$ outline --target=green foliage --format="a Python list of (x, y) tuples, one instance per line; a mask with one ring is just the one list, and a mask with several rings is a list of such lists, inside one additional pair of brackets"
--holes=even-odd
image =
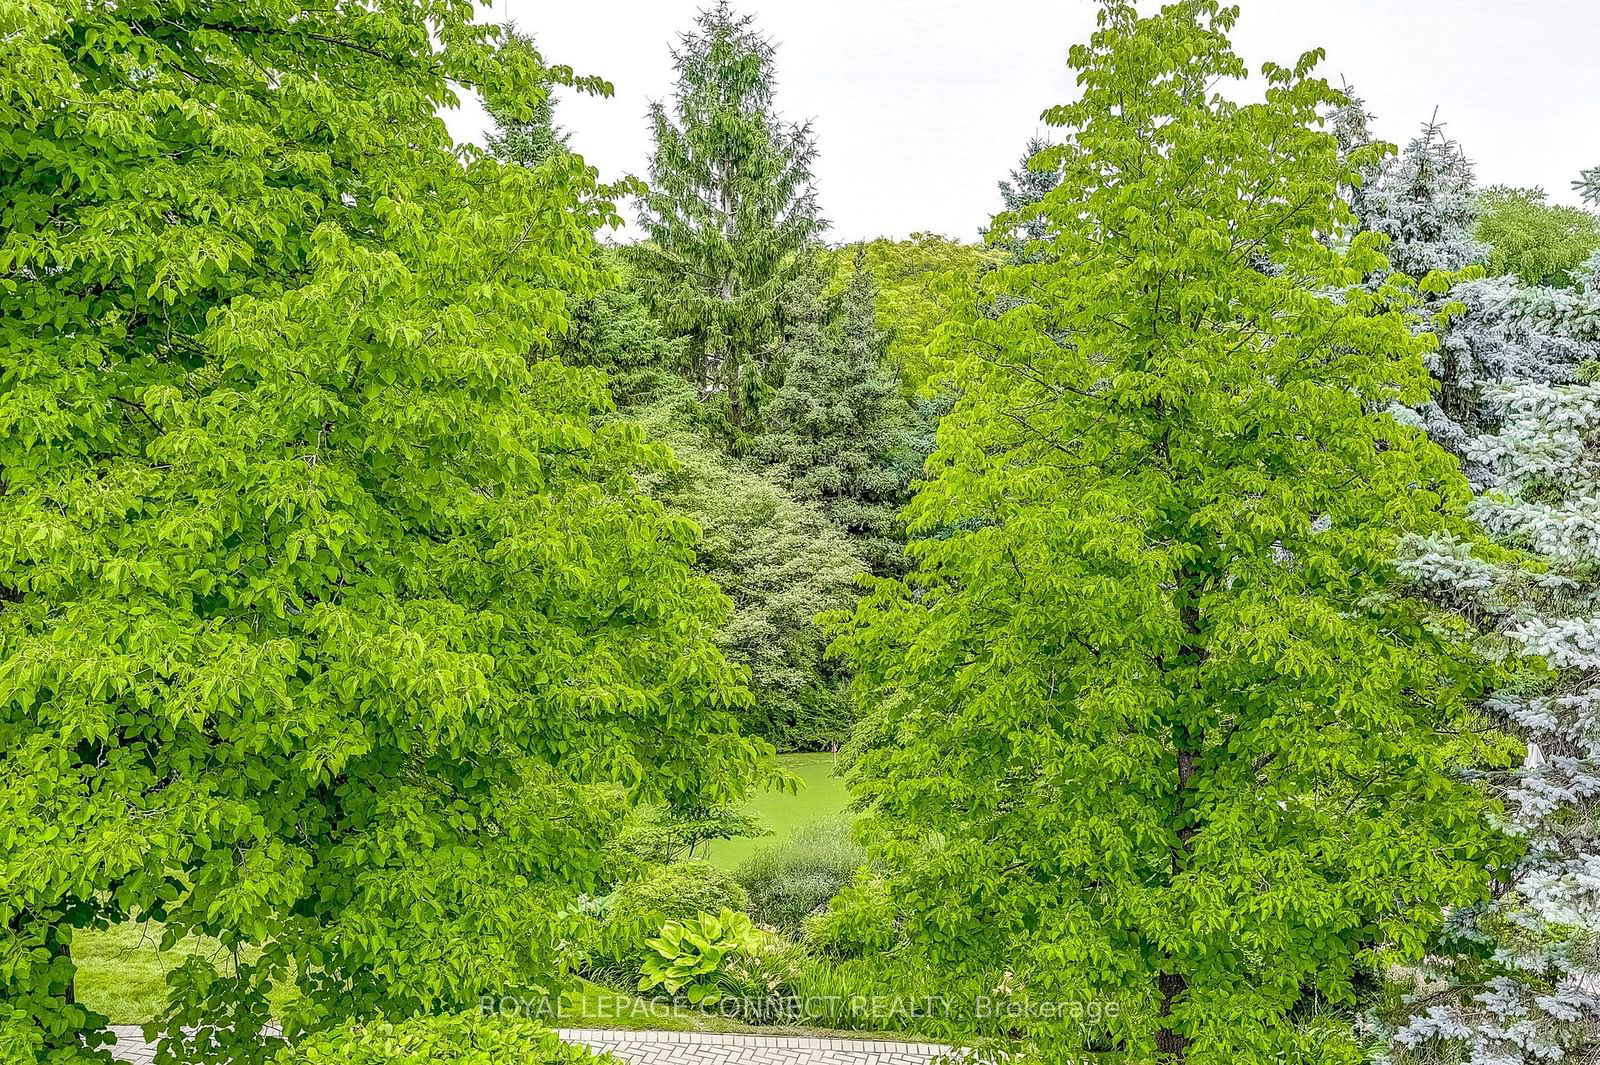
[(763, 847), (739, 867), (735, 875), (749, 895), (748, 910), (755, 919), (788, 935), (799, 934), (807, 917), (821, 910), (857, 872), (865, 861), (865, 852), (851, 837), (851, 821), (846, 818), (835, 818), (800, 829), (782, 842)]
[(1059, 185), (1061, 174), (1050, 165), (1049, 143), (1036, 136), (1030, 139), (1016, 168), (1011, 171), (1009, 178), (998, 183), (1004, 209), (985, 236), (986, 243), (1000, 250), (1013, 262), (1034, 260), (1046, 251), (1048, 231), (1046, 215), (1040, 210), (1045, 197)]
[(816, 506), (794, 500), (777, 483), (737, 461), (694, 429), (693, 420), (703, 410), (682, 382), (668, 382), (650, 405), (635, 411), (655, 438), (671, 446), (677, 469), (656, 479), (654, 486), (659, 497), (700, 527), (699, 565), (734, 602), (734, 613), (716, 637), (727, 656), (749, 669), (753, 704), (739, 712), (744, 731), (786, 750), (818, 750), (847, 740), (852, 714), (841, 664), (825, 660), (826, 641), (812, 620), (821, 612), (849, 605), (856, 597), (855, 577), (867, 567), (853, 544)]
[(754, 454), (779, 467), (798, 499), (818, 501), (825, 513), (855, 540), (874, 573), (886, 574), (903, 570), (901, 536), (896, 517), (926, 456), (918, 446), (927, 436), (901, 391), (899, 382), (883, 360), (884, 335), (876, 327), (876, 289), (864, 249), (858, 248), (854, 268), (834, 310), (818, 307), (803, 320), (805, 326), (787, 346), (783, 384), (766, 411), (766, 433), (753, 445)]
[[(513, 103), (489, 101), (485, 107), (496, 128), (485, 138), (490, 152), (501, 161), (534, 167), (553, 155), (569, 152), (567, 136), (555, 123), (553, 86), (547, 85), (530, 101), (523, 101), (524, 112)], [(537, 55), (532, 37), (508, 27), (502, 47), (506, 50), (524, 50)]]
[(1600, 217), (1589, 210), (1549, 203), (1544, 190), (1495, 187), (1484, 190), (1479, 197), (1482, 212), (1475, 235), (1491, 249), (1489, 269), (1492, 274), (1516, 274), (1525, 284), (1576, 287), (1582, 283), (1584, 263), (1600, 248)]
[(941, 325), (974, 299), (973, 280), (985, 263), (995, 261), (997, 253), (978, 244), (963, 243), (932, 233), (915, 233), (907, 240), (895, 241), (884, 238), (847, 246), (825, 255), (841, 288), (853, 277), (857, 250), (864, 248), (877, 290), (877, 325), (887, 336), (885, 359), (910, 391), (920, 390), (944, 365), (930, 358), (929, 347)]
[(1419, 956), (1446, 908), (1480, 899), (1503, 848), (1435, 732), (1460, 727), (1487, 679), (1457, 623), (1397, 594), (1396, 539), (1407, 532), (1464, 531), (1468, 489), (1450, 456), (1385, 412), (1427, 398), (1430, 382), (1399, 291), (1357, 287), (1384, 262), (1370, 233), (1339, 249), (1323, 241), (1352, 221), (1339, 191), (1372, 156), (1344, 159), (1318, 116), (1342, 97), (1310, 73), (1320, 53), (1265, 70), (1264, 99), (1239, 105), (1218, 90), (1248, 70), (1227, 42), (1237, 12), (1211, 0), (1183, 0), (1141, 19), (1131, 3), (1107, 0), (1092, 41), (1071, 51), (1082, 99), (1046, 113), (1066, 138), (1040, 164), (1060, 168), (1072, 201), (1045, 200), (1049, 255), (988, 272), (968, 313), (944, 327), (963, 392), (941, 426), (932, 474), (907, 511), (915, 569), (905, 581), (878, 581), (852, 617), (833, 619), (869, 715), (855, 773), (876, 854), (886, 861), (913, 951), (955, 983), (1004, 970), (1022, 995), (1072, 1007), (1063, 1015), (1027, 1014), (1016, 1026), (1046, 1060), (1179, 1061), (1200, 1065), (1357, 1060), (1348, 1028), (1309, 1006), (1353, 1002), (1355, 972), (1372, 959)]
[(694, 32), (684, 35), (674, 53), (679, 78), (671, 108), (653, 103), (650, 117), (656, 146), (650, 169), (650, 189), (641, 201), (641, 223), (650, 239), (639, 250), (640, 277), (654, 313), (672, 335), (686, 338), (690, 379), (724, 414), (732, 443), (758, 422), (760, 408), (774, 384), (770, 372), (781, 347), (780, 300), (805, 259), (802, 253), (821, 232), (810, 175), (814, 153), (809, 126), (785, 124), (775, 113), (773, 46), (753, 28), (750, 17), (736, 15), (725, 0), (700, 13)]
[(723, 804), (696, 806), (681, 810), (651, 809), (643, 811), (632, 820), (619, 839), (619, 845), (646, 861), (668, 863), (694, 856), (706, 844), (716, 841), (759, 836), (768, 834), (756, 817), (740, 808)]
[(703, 912), (715, 913), (725, 909), (744, 911), (748, 905), (748, 894), (728, 872), (703, 862), (677, 862), (649, 868), (640, 876), (615, 888), (600, 904), (597, 919), (589, 933), (590, 961), (599, 966), (619, 965), (630, 983), (636, 977), (640, 963), (648, 952), (647, 942), (668, 922), (685, 920)]
[(639, 292), (634, 270), (624, 249), (604, 249), (597, 260), (606, 271), (610, 283), (599, 292), (574, 306), (571, 330), (562, 338), (559, 353), (561, 360), (570, 365), (593, 367), (605, 371), (615, 401), (625, 410), (638, 403), (651, 400), (668, 376), (682, 371), (685, 365), (685, 339), (669, 336), (649, 312)]
[(748, 915), (724, 908), (718, 915), (704, 913), (682, 921), (672, 921), (663, 926), (658, 936), (647, 942), (654, 953), (644, 959), (637, 987), (642, 991), (659, 987), (673, 995), (681, 994), (694, 1005), (712, 1005), (722, 997), (721, 973), (733, 956), (753, 949), (756, 943), (756, 932)]
[(593, 232), (616, 212), (580, 159), (554, 154), (532, 169), (456, 152), (436, 114), (462, 85), (521, 121), (553, 81), (597, 89), (472, 21), (470, 4), (363, 0), (309, 7), (286, 0), (99, 4), (46, 0), (0, 14), (0, 281), (9, 311), (0, 322), (0, 1044), (12, 1058), (71, 1061), (102, 1020), (72, 1001), (71, 930), (127, 920), (162, 921), (167, 938), (210, 936), (226, 953), (189, 959), (171, 974), (166, 1034), (193, 1059), (250, 1056), (273, 989), (290, 982), (301, 992), (282, 1020), (290, 1037), (358, 1017), (462, 1008), (484, 990), (554, 979), (559, 912), (602, 879), (602, 856), (624, 813), (612, 790), (646, 802), (734, 801), (755, 773), (760, 749), (736, 736), (733, 712), (749, 698), (713, 637), (729, 606), (713, 583), (692, 574), (694, 528), (641, 490), (665, 458), (633, 425), (614, 419), (600, 375), (549, 359), (577, 301), (599, 289)]
[(504, 1065), (510, 1061), (523, 1065), (594, 1065), (614, 1059), (598, 1056), (585, 1048), (562, 1042), (553, 1031), (531, 1019), (475, 1013), (424, 1016), (397, 1023), (379, 1020), (321, 1034), (279, 1051), (273, 1065)]
[(617, 888), (608, 899), (608, 909), (620, 917), (644, 921), (654, 931), (669, 921), (682, 920), (703, 912), (715, 913), (725, 909), (744, 911), (748, 906), (748, 896), (740, 883), (728, 872), (701, 861), (668, 863), (657, 867), (641, 879)]
[(813, 914), (804, 920), (804, 941), (809, 948), (825, 955), (843, 958), (856, 958), (881, 955), (896, 945), (900, 934), (898, 915), (888, 879), (861, 868), (852, 881), (841, 888), (822, 911)]

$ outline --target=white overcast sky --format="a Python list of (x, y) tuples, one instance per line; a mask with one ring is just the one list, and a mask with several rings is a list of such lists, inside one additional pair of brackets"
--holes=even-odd
[[(995, 183), (1013, 166), (1044, 108), (1074, 95), (1065, 51), (1092, 30), (1095, 6), (1090, 0), (744, 0), (740, 5), (778, 45), (778, 101), (785, 118), (813, 120), (819, 151), (817, 184), (833, 242), (927, 230), (971, 239), (999, 206)], [(1329, 55), (1321, 71), (1333, 81), (1345, 78), (1365, 96), (1381, 137), (1402, 143), (1435, 111), (1476, 162), (1480, 182), (1543, 186), (1559, 202), (1577, 203), (1569, 185), (1582, 169), (1600, 164), (1600, 0), (1242, 0), (1243, 14), (1234, 42), (1253, 70), (1269, 59), (1287, 63), (1319, 44)], [(576, 149), (606, 177), (646, 173), (650, 144), (645, 118), (648, 100), (669, 98), (674, 83), (669, 48), (703, 4), (692, 0), (492, 0), (480, 17), (513, 21), (536, 36), (548, 59), (612, 81), (617, 92), (607, 100), (562, 95), (557, 115)], [(457, 137), (481, 142), (485, 117), (472, 101), (446, 117)]]

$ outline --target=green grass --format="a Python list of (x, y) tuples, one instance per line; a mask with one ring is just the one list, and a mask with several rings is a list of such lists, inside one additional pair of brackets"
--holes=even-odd
[[(165, 951), (159, 950), (160, 927), (154, 924), (142, 925), (129, 923), (99, 932), (79, 932), (74, 938), (73, 957), (78, 968), (76, 990), (80, 1003), (108, 1017), (111, 1024), (143, 1024), (159, 1016), (166, 996), (165, 974), (193, 952), (214, 955), (220, 948), (212, 941), (186, 940)], [(708, 1032), (760, 1032), (766, 1034), (816, 1034), (816, 1030), (784, 1027), (754, 1028), (716, 1014), (645, 999), (579, 979), (562, 995), (556, 1018), (541, 1017), (569, 1027)]]
[(780, 755), (777, 760), (780, 766), (799, 777), (803, 783), (798, 794), (767, 792), (753, 798), (750, 808), (772, 835), (754, 838), (717, 841), (709, 845), (706, 857), (711, 863), (730, 869), (737, 867), (759, 849), (780, 841), (801, 827), (838, 816), (846, 810), (849, 797), (844, 781), (833, 774), (837, 756), (826, 752)]
[[(78, 968), (76, 990), (81, 1003), (110, 1017), (112, 1023), (141, 1024), (158, 1015), (166, 996), (165, 973), (194, 952), (216, 957), (221, 948), (214, 942), (187, 939), (167, 951), (159, 951), (160, 926), (127, 924), (99, 932), (79, 932), (74, 939), (73, 956)], [(825, 752), (778, 756), (778, 763), (803, 781), (798, 794), (768, 792), (755, 797), (750, 807), (773, 835), (749, 839), (719, 841), (710, 846), (707, 859), (725, 868), (735, 868), (758, 849), (783, 839), (805, 825), (844, 813), (849, 799), (843, 780), (833, 775), (836, 756)], [(654, 1005), (636, 1008), (619, 1000), (619, 993), (584, 982), (564, 997), (561, 1008), (563, 1022), (578, 1026), (714, 1031), (741, 1031), (747, 1028), (717, 1016), (690, 1010), (668, 1010)]]
[(108, 1016), (112, 1024), (135, 1024), (154, 1019), (166, 998), (165, 974), (192, 955), (201, 955), (213, 961), (222, 971), (228, 971), (228, 953), (215, 941), (190, 937), (164, 951), (159, 949), (162, 929), (158, 923), (126, 923), (101, 931), (78, 931), (73, 938), (72, 955), (76, 967), (75, 990), (79, 1003)]

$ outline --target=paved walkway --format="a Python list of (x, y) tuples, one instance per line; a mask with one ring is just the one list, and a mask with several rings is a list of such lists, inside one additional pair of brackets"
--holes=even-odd
[[(828, 1038), (582, 1029), (562, 1029), (557, 1032), (566, 1041), (610, 1053), (630, 1065), (933, 1065), (949, 1053), (949, 1048), (933, 1044)], [(132, 1065), (151, 1065), (154, 1047), (144, 1042), (138, 1026), (112, 1026), (119, 1042), (111, 1050), (119, 1059)]]

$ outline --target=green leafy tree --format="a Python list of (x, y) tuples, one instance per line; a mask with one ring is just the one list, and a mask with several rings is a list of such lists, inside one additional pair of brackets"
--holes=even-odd
[(1468, 488), (1449, 455), (1386, 412), (1429, 394), (1424, 349), (1392, 292), (1360, 287), (1383, 263), (1373, 234), (1332, 249), (1322, 238), (1352, 223), (1341, 189), (1371, 157), (1345, 160), (1318, 115), (1341, 96), (1312, 72), (1320, 52), (1265, 69), (1262, 101), (1238, 104), (1217, 88), (1248, 73), (1227, 40), (1238, 12), (1212, 0), (1183, 0), (1142, 19), (1132, 3), (1106, 0), (1093, 38), (1070, 52), (1082, 98), (1046, 114), (1066, 135), (1049, 160), (1076, 196), (1044, 207), (1051, 244), (1042, 262), (1005, 265), (982, 278), (978, 308), (1026, 292), (999, 314), (978, 309), (950, 327), (963, 389), (941, 428), (928, 482), (908, 509), (915, 569), (905, 581), (881, 581), (837, 631), (869, 713), (859, 735), (854, 782), (871, 811), (867, 829), (907, 910), (908, 946), (957, 984), (984, 975), (996, 990), (1054, 1009), (1021, 1012), (1015, 1024), (1041, 1059), (1237, 1064), (1357, 1062), (1362, 1055), (1332, 1007), (1352, 1004), (1359, 973), (1423, 950), (1444, 909), (1483, 897), (1495, 848), (1481, 797), (1452, 772), (1468, 741), (1438, 736), (1462, 721), (1485, 680), (1456, 623), (1395, 592), (1398, 535), (1462, 527)]
[(864, 249), (858, 248), (851, 275), (834, 308), (815, 307), (804, 319), (804, 329), (788, 344), (784, 382), (767, 409), (766, 432), (755, 444), (755, 453), (778, 467), (799, 499), (816, 501), (827, 515), (856, 540), (873, 571), (883, 574), (901, 571), (903, 558), (896, 515), (909, 497), (909, 487), (927, 454), (917, 447), (923, 435), (897, 378), (883, 359), (885, 336), (877, 327), (877, 291)]
[(726, 422), (725, 432), (737, 442), (758, 421), (760, 406), (777, 382), (770, 373), (781, 351), (780, 303), (790, 283), (805, 264), (802, 253), (821, 232), (811, 171), (814, 152), (809, 125), (785, 124), (774, 111), (774, 46), (755, 30), (750, 17), (737, 15), (723, 0), (699, 16), (695, 31), (683, 36), (674, 54), (679, 79), (672, 106), (653, 104), (650, 116), (655, 145), (648, 193), (642, 198), (640, 221), (650, 240), (639, 252), (642, 280), (653, 311), (672, 334), (687, 338), (689, 375), (704, 399), (713, 400)]
[(842, 287), (852, 276), (856, 248), (865, 248), (867, 265), (872, 270), (877, 291), (878, 327), (887, 335), (886, 358), (909, 392), (920, 391), (943, 367), (930, 356), (929, 349), (940, 327), (973, 298), (972, 280), (985, 263), (995, 259), (995, 251), (979, 244), (965, 243), (932, 233), (914, 233), (909, 239), (898, 241), (882, 238), (823, 253), (825, 261), (834, 266), (835, 286)]
[(457, 152), (436, 114), (462, 85), (526, 121), (552, 81), (600, 91), (471, 21), (471, 6), (448, 2), (239, 0), (180, 5), (42, 0), (0, 14), (0, 283), (9, 311), (0, 322), (0, 1055), (9, 1061), (78, 1061), (97, 1042), (102, 1021), (73, 1001), (72, 930), (138, 918), (222, 943), (217, 957), (193, 957), (169, 977), (168, 1051), (195, 1060), (256, 1059), (270, 991), (291, 982), (300, 992), (281, 1020), (289, 1037), (364, 1016), (471, 1007), (478, 995), (553, 979), (559, 909), (595, 882), (622, 804), (594, 801), (601, 788), (659, 802), (732, 801), (759, 760), (730, 713), (749, 697), (713, 639), (728, 601), (692, 569), (694, 530), (640, 488), (663, 458), (634, 426), (612, 419), (600, 376), (547, 358), (578, 300), (597, 289), (593, 232), (616, 212), (579, 158), (553, 155), (535, 170)]
[(1550, 203), (1544, 189), (1521, 189), (1496, 186), (1480, 193), (1481, 215), (1475, 235), (1490, 248), (1489, 269), (1492, 274), (1515, 274), (1524, 284), (1535, 286), (1579, 287), (1587, 275), (1583, 267), (1600, 246), (1600, 218), (1588, 210)]
[(700, 528), (699, 566), (734, 602), (734, 612), (716, 636), (727, 656), (750, 670), (751, 705), (739, 712), (744, 731), (786, 750), (819, 750), (847, 740), (853, 716), (844, 668), (825, 656), (827, 640), (813, 622), (820, 612), (848, 607), (856, 597), (855, 577), (868, 567), (856, 546), (816, 505), (795, 499), (784, 487), (706, 438), (700, 408), (688, 386), (670, 381), (650, 405), (635, 409), (653, 437), (670, 446), (677, 466), (653, 482), (658, 496)]

